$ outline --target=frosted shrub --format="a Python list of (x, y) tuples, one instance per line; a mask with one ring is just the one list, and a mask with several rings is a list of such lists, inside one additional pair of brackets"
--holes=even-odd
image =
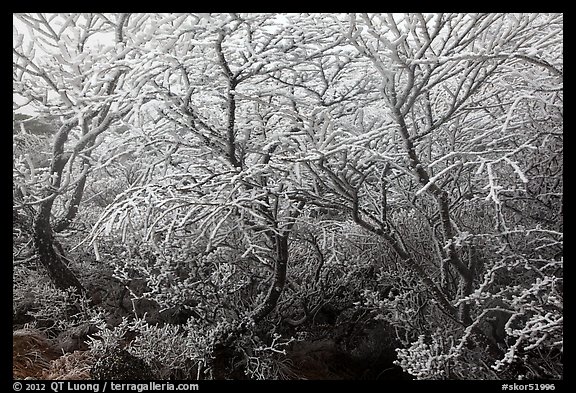
[[(116, 327), (107, 327), (103, 319), (96, 321), (100, 329), (98, 333), (90, 338), (89, 346), (95, 357), (102, 356), (111, 348), (122, 347), (131, 354), (145, 361), (152, 369), (156, 378), (163, 379), (175, 378), (180, 379), (208, 379), (213, 378), (211, 364), (214, 346), (222, 341), (222, 335), (227, 336), (234, 331), (234, 323), (220, 323), (211, 326), (198, 323), (191, 319), (183, 326), (168, 325), (160, 326), (148, 324), (144, 318), (129, 319), (125, 317)], [(284, 339), (278, 334), (274, 335), (268, 345), (258, 337), (249, 331), (237, 336), (232, 344), (235, 367), (241, 366), (246, 376), (252, 379), (287, 379), (290, 373), (290, 369), (285, 350), (294, 339)]]
[(438, 333), (432, 335), (428, 344), (424, 335), (420, 335), (417, 341), (413, 342), (407, 349), (397, 349), (398, 360), (394, 363), (403, 368), (403, 370), (409, 373), (418, 379), (446, 379), (450, 362), (454, 357), (454, 355), (447, 353), (446, 348), (447, 341), (450, 342), (451, 338), (445, 339)]
[(200, 328), (191, 324), (186, 325), (183, 330), (177, 326), (167, 325), (161, 327), (149, 325), (141, 320), (137, 325), (139, 334), (132, 343), (131, 353), (148, 361), (156, 373), (158, 378), (165, 379), (177, 373), (184, 378), (190, 378), (203, 379), (200, 374), (204, 367), (208, 356), (208, 348), (205, 336), (199, 334)]
[(421, 335), (413, 342), (405, 348), (396, 349), (398, 361), (393, 362), (405, 371), (411, 374), (417, 379), (425, 380), (470, 379), (478, 380), (501, 379), (501, 375), (487, 367), (485, 363), (485, 352), (479, 347), (470, 348), (459, 344), (466, 341), (456, 335), (447, 335), (444, 330), (439, 330), (429, 336)]
[(89, 321), (95, 310), (90, 310), (86, 299), (78, 294), (71, 287), (67, 290), (60, 290), (34, 270), (23, 267), (18, 267), (14, 269), (13, 294), (13, 311), (23, 307), (27, 308), (26, 314), (33, 318), (31, 325), (36, 328), (50, 334), (57, 334), (70, 328)]
[[(131, 354), (145, 361), (153, 370), (157, 379), (167, 379), (174, 376), (185, 379), (203, 379), (201, 374), (209, 356), (209, 334), (199, 326), (190, 321), (184, 326), (167, 325), (161, 326), (151, 325), (146, 322), (144, 318), (131, 320), (124, 318), (118, 326), (109, 329), (101, 319), (99, 324), (100, 330), (98, 334), (91, 338), (89, 345), (91, 350), (97, 355), (103, 355), (108, 348), (123, 346)], [(132, 340), (127, 339), (134, 336)]]
[(130, 322), (127, 318), (123, 317), (122, 321), (116, 326), (111, 328), (107, 326), (105, 321), (103, 318), (97, 317), (93, 321), (98, 328), (98, 333), (93, 336), (89, 336), (89, 341), (88, 343), (91, 351), (96, 355), (103, 355), (107, 349), (121, 345), (122, 341), (130, 330)]
[(292, 375), (290, 371), (290, 362), (286, 357), (286, 348), (296, 339), (283, 340), (281, 335), (275, 333), (272, 338), (272, 342), (268, 345), (263, 344), (257, 337), (250, 336), (248, 342), (248, 347), (252, 347), (252, 356), (246, 350), (244, 353), (246, 360), (245, 374), (252, 379), (265, 380), (289, 379)]

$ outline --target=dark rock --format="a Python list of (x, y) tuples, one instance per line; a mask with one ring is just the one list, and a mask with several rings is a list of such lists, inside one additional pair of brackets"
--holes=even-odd
[(241, 355), (237, 349), (232, 345), (227, 345), (219, 343), (214, 346), (210, 366), (212, 373), (212, 378), (215, 380), (244, 380), (249, 379), (244, 371), (244, 365), (238, 360), (241, 359)]
[(143, 298), (131, 300), (133, 307), (135, 315), (140, 318), (144, 318), (148, 324), (152, 324), (153, 325), (157, 324), (161, 321), (160, 312), (160, 305), (156, 301), (149, 299)]
[(180, 305), (161, 311), (159, 316), (162, 321), (169, 324), (178, 325), (182, 325), (186, 323), (190, 317), (198, 318), (200, 317), (198, 313), (194, 310), (184, 305)]
[(138, 296), (142, 296), (146, 289), (144, 280), (138, 279), (131, 280), (128, 285), (129, 288), (120, 280), (114, 277), (112, 272), (104, 270), (103, 271), (93, 272), (84, 279), (88, 296), (91, 300), (93, 305), (101, 307), (107, 312), (106, 322), (111, 326), (116, 326), (121, 322), (123, 317), (131, 317), (135, 315), (139, 317), (144, 317), (149, 324), (157, 324), (160, 320), (159, 312), (160, 308), (157, 302), (144, 298), (133, 299), (131, 292)]
[(93, 305), (102, 307), (106, 310), (115, 309), (119, 308), (122, 299), (126, 290), (122, 282), (113, 276), (112, 271), (102, 270), (100, 271), (94, 271), (85, 276), (84, 279), (87, 294)]
[(91, 374), (94, 379), (101, 380), (149, 380), (155, 377), (150, 367), (141, 359), (131, 354), (126, 350), (118, 348), (111, 348), (105, 352), (103, 356), (96, 361), (91, 370)]
[(333, 340), (329, 339), (323, 339), (315, 341), (304, 341), (295, 343), (292, 348), (288, 353), (293, 368), (292, 373), (296, 375), (298, 379), (315, 380), (343, 380), (358, 379), (357, 376), (361, 374), (358, 364), (347, 354), (339, 350)]
[(33, 310), (35, 306), (34, 301), (27, 299), (18, 303), (14, 303), (13, 312), (13, 322), (13, 327), (23, 328), (25, 324), (33, 321), (35, 319), (28, 313)]
[(290, 372), (291, 378), (302, 379), (373, 380), (400, 380), (412, 378), (393, 363), (397, 359), (395, 350), (399, 345), (394, 328), (384, 321), (375, 319), (365, 311), (352, 308), (323, 307), (322, 320), (325, 324), (320, 324), (311, 320), (297, 327), (297, 331), (290, 335), (300, 335), (301, 341), (294, 342), (287, 349), (287, 356), (292, 366)]
[(86, 342), (88, 339), (88, 335), (96, 334), (98, 330), (95, 325), (86, 323), (60, 333), (57, 337), (55, 346), (60, 351), (66, 353), (71, 353), (75, 351), (87, 351), (89, 348)]

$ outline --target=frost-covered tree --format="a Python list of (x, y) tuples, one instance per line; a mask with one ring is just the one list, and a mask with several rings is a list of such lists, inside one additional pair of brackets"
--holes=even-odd
[[(60, 287), (79, 286), (54, 249), (53, 232), (66, 228), (75, 217), (90, 171), (104, 183), (119, 174), (125, 179), (102, 203), (103, 208), (87, 239), (120, 279), (146, 278), (146, 294), (167, 309), (178, 304), (193, 307), (195, 318), (186, 329), (202, 333), (202, 346), (211, 345), (213, 377), (221, 378), (230, 352), (241, 355), (250, 375), (264, 375), (250, 353), (279, 344), (279, 336), (267, 337), (269, 346), (259, 346), (258, 326), (286, 324), (296, 327), (312, 319), (323, 304), (345, 292), (347, 304), (367, 308), (394, 329), (403, 346), (398, 352), (398, 364), (418, 378), (561, 378), (562, 334), (562, 126), (563, 94), (562, 14), (140, 14), (16, 15), (14, 42), (14, 91), (46, 114), (60, 116), (61, 127), (54, 139), (51, 166), (41, 172), (25, 154), (15, 162), (15, 191), (21, 206), (36, 206), (35, 239), (41, 259)], [(54, 203), (63, 197), (61, 219), (50, 226)]]
[[(528, 340), (527, 351), (555, 336), (545, 347), (561, 351), (561, 308), (538, 310), (536, 319), (550, 321), (536, 331), (526, 327), (523, 334), (513, 332), (514, 320), (520, 326), (528, 322), (515, 297), (532, 292), (535, 284), (539, 289), (543, 278), (553, 293), (561, 292), (561, 234), (556, 223), (548, 222), (554, 229), (541, 231), (542, 222), (532, 222), (533, 230), (544, 235), (536, 243), (543, 242), (555, 250), (546, 257), (532, 255), (532, 248), (511, 246), (509, 233), (535, 234), (524, 226), (513, 229), (509, 227), (510, 206), (523, 194), (532, 199), (529, 184), (542, 182), (525, 175), (535, 158), (532, 153), (551, 143), (555, 150), (561, 140), (562, 92), (561, 15), (450, 14), (350, 15), (339, 21), (342, 33), (372, 71), (380, 98), (349, 117), (332, 118), (339, 133), (321, 153), (322, 160), (314, 164), (331, 191), (347, 204), (353, 220), (363, 228), (386, 241), (403, 264), (411, 270), (425, 286), (441, 312), (437, 317), (465, 328), (460, 344), (442, 361), (444, 365), (460, 355), (468, 338), (477, 339), (480, 350), (488, 349), (498, 371), (504, 363), (519, 361), (518, 342)], [(504, 288), (492, 290), (487, 282), (476, 284), (482, 276), (492, 283), (494, 271), (503, 267), (490, 252), (479, 252), (488, 236), (503, 248), (496, 252), (510, 251), (509, 258), (531, 265), (523, 274), (522, 284), (510, 292), (512, 283), (502, 282)], [(411, 212), (409, 220), (425, 224), (417, 230), (431, 247), (423, 260), (409, 243), (410, 233), (402, 229), (406, 209)], [(480, 328), (483, 318), (499, 319), (496, 324), (506, 323), (507, 334), (518, 338), (511, 347), (500, 347), (501, 341)], [(470, 231), (460, 226), (479, 213), (466, 210), (471, 207), (487, 209), (492, 228), (485, 226)], [(527, 374), (549, 373), (556, 378), (555, 369), (530, 370)], [(491, 310), (507, 313), (510, 318), (503, 322)], [(413, 372), (420, 366), (414, 366), (405, 358), (402, 364)], [(550, 212), (558, 218), (558, 198)], [(561, 191), (557, 186), (552, 194), (561, 198)], [(538, 278), (532, 276), (534, 269), (540, 273)]]
[[(53, 138), (50, 164), (46, 171), (37, 171), (31, 158), (32, 152), (27, 152), (29, 158), (18, 170), (24, 180), (20, 185), (19, 191), (23, 206), (31, 205), (37, 207), (34, 223), (34, 242), (40, 259), (57, 287), (64, 289), (70, 286), (82, 291), (82, 285), (67, 266), (63, 250), (54, 237), (54, 231), (61, 231), (68, 227), (76, 215), (92, 163), (91, 153), (99, 142), (98, 137), (132, 110), (138, 91), (137, 87), (125, 89), (125, 75), (130, 68), (127, 63), (134, 58), (133, 50), (125, 46), (124, 32), (130, 19), (128, 14), (108, 16), (100, 14), (14, 14), (13, 87), (15, 96), (23, 97), (25, 105), (33, 105), (40, 116), (55, 116), (59, 118), (60, 128)], [(55, 201), (67, 193), (71, 194), (64, 212), (57, 222), (50, 223)], [(30, 184), (41, 184), (40, 193), (28, 192)]]

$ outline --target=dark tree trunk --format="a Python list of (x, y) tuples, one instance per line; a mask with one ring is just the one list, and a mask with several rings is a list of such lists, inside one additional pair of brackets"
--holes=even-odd
[[(46, 269), (52, 281), (57, 288), (62, 289), (74, 288), (80, 293), (84, 292), (84, 288), (74, 274), (68, 267), (60, 254), (56, 249), (56, 242), (50, 220), (51, 213), (54, 201), (58, 194), (53, 190), (48, 190), (48, 196), (40, 205), (34, 224), (34, 240), (36, 249), (41, 263)], [(50, 172), (54, 177), (51, 187), (56, 190), (60, 187), (61, 183), (62, 172), (70, 156), (64, 153), (64, 144), (68, 138), (68, 133), (75, 124), (69, 123), (61, 128), (56, 136), (54, 144), (53, 159), (51, 165)]]
[(269, 291), (264, 302), (254, 311), (253, 318), (255, 322), (258, 322), (274, 310), (280, 297), (285, 285), (289, 252), (288, 251), (288, 235), (287, 233), (283, 235), (275, 235), (276, 259), (273, 281), (269, 289)]
[(84, 288), (72, 271), (68, 267), (58, 252), (55, 247), (56, 243), (53, 235), (53, 231), (49, 220), (52, 203), (52, 201), (48, 201), (43, 203), (37, 216), (34, 225), (34, 240), (40, 261), (47, 271), (52, 281), (57, 288), (62, 289), (74, 288), (80, 293), (84, 292)]
[(75, 188), (71, 199), (68, 206), (66, 214), (55, 224), (53, 228), (54, 232), (61, 232), (69, 227), (76, 216), (78, 212), (79, 206), (82, 199), (88, 174), (87, 170), (90, 164), (89, 164), (88, 160), (84, 159), (83, 164), (86, 170), (81, 176)]

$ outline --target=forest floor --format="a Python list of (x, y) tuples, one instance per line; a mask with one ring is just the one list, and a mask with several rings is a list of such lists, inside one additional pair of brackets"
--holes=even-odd
[[(124, 352), (122, 356), (108, 352), (104, 355), (91, 352), (90, 339), (99, 339), (99, 325), (86, 319), (87, 309), (104, 311), (107, 326), (112, 328), (120, 325), (124, 319), (142, 318), (148, 325), (158, 327), (176, 327), (184, 325), (194, 314), (184, 307), (179, 306), (164, 310), (154, 301), (146, 299), (134, 299), (132, 295), (143, 292), (146, 284), (140, 280), (132, 280), (128, 287), (113, 276), (112, 272), (100, 269), (86, 269), (79, 275), (87, 291), (88, 305), (59, 298), (53, 305), (60, 310), (50, 317), (50, 308), (36, 290), (24, 291), (19, 287), (13, 303), (13, 378), (18, 379), (124, 379), (127, 375), (129, 379), (158, 379), (158, 373), (149, 370), (143, 372), (146, 366), (140, 363), (154, 363), (154, 359), (139, 359)], [(316, 312), (314, 318), (299, 326), (274, 326), (270, 323), (257, 327), (260, 335), (266, 335), (265, 330), (283, 331), (283, 336), (298, 337), (285, 348), (285, 354), (278, 359), (278, 377), (283, 379), (316, 380), (345, 380), (412, 379), (399, 367), (394, 365), (396, 342), (391, 337), (392, 331), (381, 321), (376, 321), (365, 312), (352, 308), (337, 310), (328, 305)], [(217, 375), (218, 379), (250, 379), (237, 355), (231, 352), (224, 373)], [(116, 363), (102, 366), (102, 357), (115, 357), (124, 364), (132, 362), (139, 365), (137, 374), (123, 369), (118, 372)], [(193, 375), (184, 375), (181, 370), (169, 370), (163, 369), (162, 378), (179, 379), (193, 379)], [(138, 336), (138, 332), (129, 332), (121, 338), (121, 345), (128, 348), (133, 340)], [(49, 281), (33, 268), (28, 271), (31, 276), (38, 275), (39, 287), (49, 288)], [(179, 350), (164, 346), (163, 351)]]

